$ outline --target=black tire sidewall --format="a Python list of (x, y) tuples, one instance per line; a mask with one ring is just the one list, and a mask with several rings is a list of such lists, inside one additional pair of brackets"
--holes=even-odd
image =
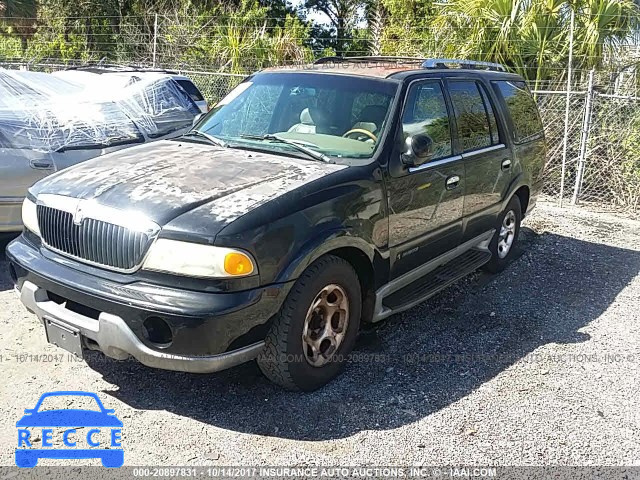
[[(306, 279), (305, 285), (300, 295), (293, 299), (296, 303), (293, 308), (294, 317), (288, 332), (286, 343), (287, 356), (285, 360), (289, 365), (289, 374), (299, 389), (306, 391), (315, 390), (328, 382), (336, 376), (344, 366), (353, 347), (359, 328), (362, 301), (359, 280), (353, 269), (347, 262), (330, 263), (327, 268), (322, 269), (319, 274)], [(345, 290), (349, 301), (349, 319), (345, 338), (334, 354), (334, 360), (321, 367), (315, 367), (309, 364), (304, 355), (302, 339), (302, 333), (305, 319), (309, 308), (318, 293), (326, 286), (331, 284), (337, 284)]]

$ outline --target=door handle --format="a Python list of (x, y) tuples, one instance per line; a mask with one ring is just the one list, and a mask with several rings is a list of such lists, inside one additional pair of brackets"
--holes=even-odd
[(30, 163), (31, 167), (37, 169), (52, 169), (53, 167), (53, 161), (44, 159), (40, 159), (36, 160), (34, 159), (30, 161)]
[(511, 163), (511, 159), (507, 159), (504, 159), (501, 164), (501, 170), (507, 170), (510, 168), (512, 161)]
[(445, 184), (447, 190), (451, 190), (455, 189), (459, 185), (460, 179), (459, 175), (454, 175), (447, 178)]

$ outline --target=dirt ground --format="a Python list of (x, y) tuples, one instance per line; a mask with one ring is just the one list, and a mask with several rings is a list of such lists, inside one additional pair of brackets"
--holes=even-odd
[[(640, 465), (640, 226), (640, 222), (615, 214), (541, 203), (524, 224), (520, 247), (522, 254), (502, 275), (476, 273), (415, 308), (391, 318), (360, 336), (354, 360), (337, 380), (315, 393), (299, 394), (282, 391), (265, 380), (253, 362), (216, 375), (194, 375), (148, 369), (132, 361), (117, 362), (97, 355), (88, 363), (73, 361), (56, 347), (47, 344), (41, 324), (21, 306), (9, 280), (4, 258), (0, 258), (0, 465), (13, 465), (17, 420), (48, 390), (83, 390), (97, 393), (124, 423), (123, 438), (126, 465), (543, 465)], [(52, 459), (41, 464), (61, 464)]]

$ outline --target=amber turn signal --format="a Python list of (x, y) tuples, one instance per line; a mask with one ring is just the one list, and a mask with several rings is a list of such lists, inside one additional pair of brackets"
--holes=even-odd
[(247, 275), (252, 273), (254, 268), (251, 259), (246, 255), (242, 253), (236, 252), (226, 253), (224, 260), (224, 271), (230, 275)]

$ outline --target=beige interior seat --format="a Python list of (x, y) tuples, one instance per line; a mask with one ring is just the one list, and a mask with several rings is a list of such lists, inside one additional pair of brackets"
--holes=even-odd
[(387, 111), (386, 107), (378, 105), (370, 105), (363, 108), (359, 116), (360, 120), (353, 125), (351, 129), (363, 129), (377, 135), (382, 128)]
[(304, 108), (300, 114), (300, 123), (298, 123), (289, 128), (288, 132), (305, 133), (316, 133), (316, 126), (311, 115), (309, 108)]

